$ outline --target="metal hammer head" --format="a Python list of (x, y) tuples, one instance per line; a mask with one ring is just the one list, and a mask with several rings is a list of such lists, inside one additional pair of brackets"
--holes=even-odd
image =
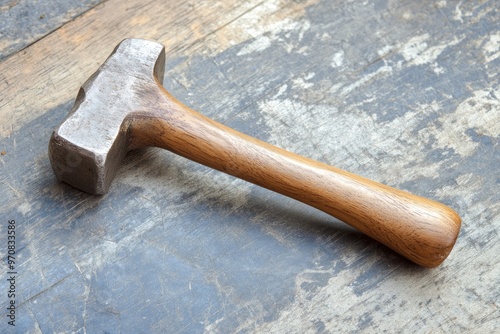
[(122, 160), (129, 148), (128, 128), (129, 122), (135, 112), (140, 112), (144, 107), (141, 102), (140, 92), (149, 87), (156, 90), (163, 81), (165, 54), (163, 45), (142, 39), (126, 39), (119, 44), (105, 62), (81, 87), (72, 110), (59, 127), (54, 130), (49, 143), (49, 156), (52, 167), (58, 179), (89, 193), (102, 194), (106, 192)]

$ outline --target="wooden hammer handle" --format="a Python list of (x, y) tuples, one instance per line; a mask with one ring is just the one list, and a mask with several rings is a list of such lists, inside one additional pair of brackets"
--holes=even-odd
[(339, 219), (389, 247), (417, 264), (427, 267), (434, 267), (440, 264), (449, 254), (457, 238), (461, 223), (460, 217), (450, 208), (440, 203), (405, 192), (319, 162), (292, 153), (236, 131), (212, 120), (188, 108), (174, 98), (161, 87), (161, 97), (152, 97), (151, 110), (139, 113), (130, 121), (131, 147), (152, 146), (161, 147), (192, 160), (303, 202), (327, 213)]

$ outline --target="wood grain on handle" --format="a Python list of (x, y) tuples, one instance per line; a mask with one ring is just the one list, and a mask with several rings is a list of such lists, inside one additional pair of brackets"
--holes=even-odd
[(130, 120), (131, 148), (146, 146), (155, 146), (164, 148), (192, 160), (303, 202), (332, 215), (385, 245), (421, 266), (434, 267), (438, 265), (447, 257), (453, 246), (460, 230), (461, 220), (455, 211), (440, 203), (405, 192), (319, 162), (306, 158), (271, 145), (236, 131), (212, 120), (186, 107), (169, 94), (166, 90), (160, 87), (160, 93), (144, 93), (151, 102), (151, 110), (140, 111)]

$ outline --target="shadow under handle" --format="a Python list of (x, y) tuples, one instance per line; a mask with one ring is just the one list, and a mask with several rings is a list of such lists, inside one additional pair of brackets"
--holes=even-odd
[(154, 146), (161, 147), (194, 161), (303, 202), (337, 218), (392, 249), (410, 260), (424, 267), (435, 267), (444, 261), (454, 245), (460, 229), (461, 220), (457, 213), (450, 208), (438, 202), (411, 194), (319, 162), (295, 154), (243, 134), (210, 119), (188, 108), (174, 98), (162, 88), (162, 103), (153, 102), (151, 111), (138, 113), (130, 123), (131, 148), (143, 146)]

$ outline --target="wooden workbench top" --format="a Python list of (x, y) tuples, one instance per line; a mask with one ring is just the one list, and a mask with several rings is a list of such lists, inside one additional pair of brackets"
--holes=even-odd
[[(497, 1), (331, 1), (323, 0), (169, 1), (105, 0), (40, 1), (20, 0), (0, 5), (0, 187), (0, 254), (3, 260), (0, 281), (0, 333), (343, 333), (348, 332), (491, 333), (500, 331), (500, 246), (497, 229), (500, 225), (500, 15)], [(47, 146), (52, 130), (61, 122), (71, 108), (79, 88), (121, 40), (129, 36), (156, 40), (166, 46), (165, 87), (186, 105), (230, 127), (299, 154), (444, 203), (455, 209), (462, 217), (462, 230), (451, 256), (437, 269), (422, 269), (332, 217), (300, 203), (155, 148), (130, 152), (106, 196), (91, 196), (56, 181), (48, 161)], [(15, 303), (15, 327), (9, 325), (11, 301)], [(15, 229), (15, 248), (7, 237)]]

